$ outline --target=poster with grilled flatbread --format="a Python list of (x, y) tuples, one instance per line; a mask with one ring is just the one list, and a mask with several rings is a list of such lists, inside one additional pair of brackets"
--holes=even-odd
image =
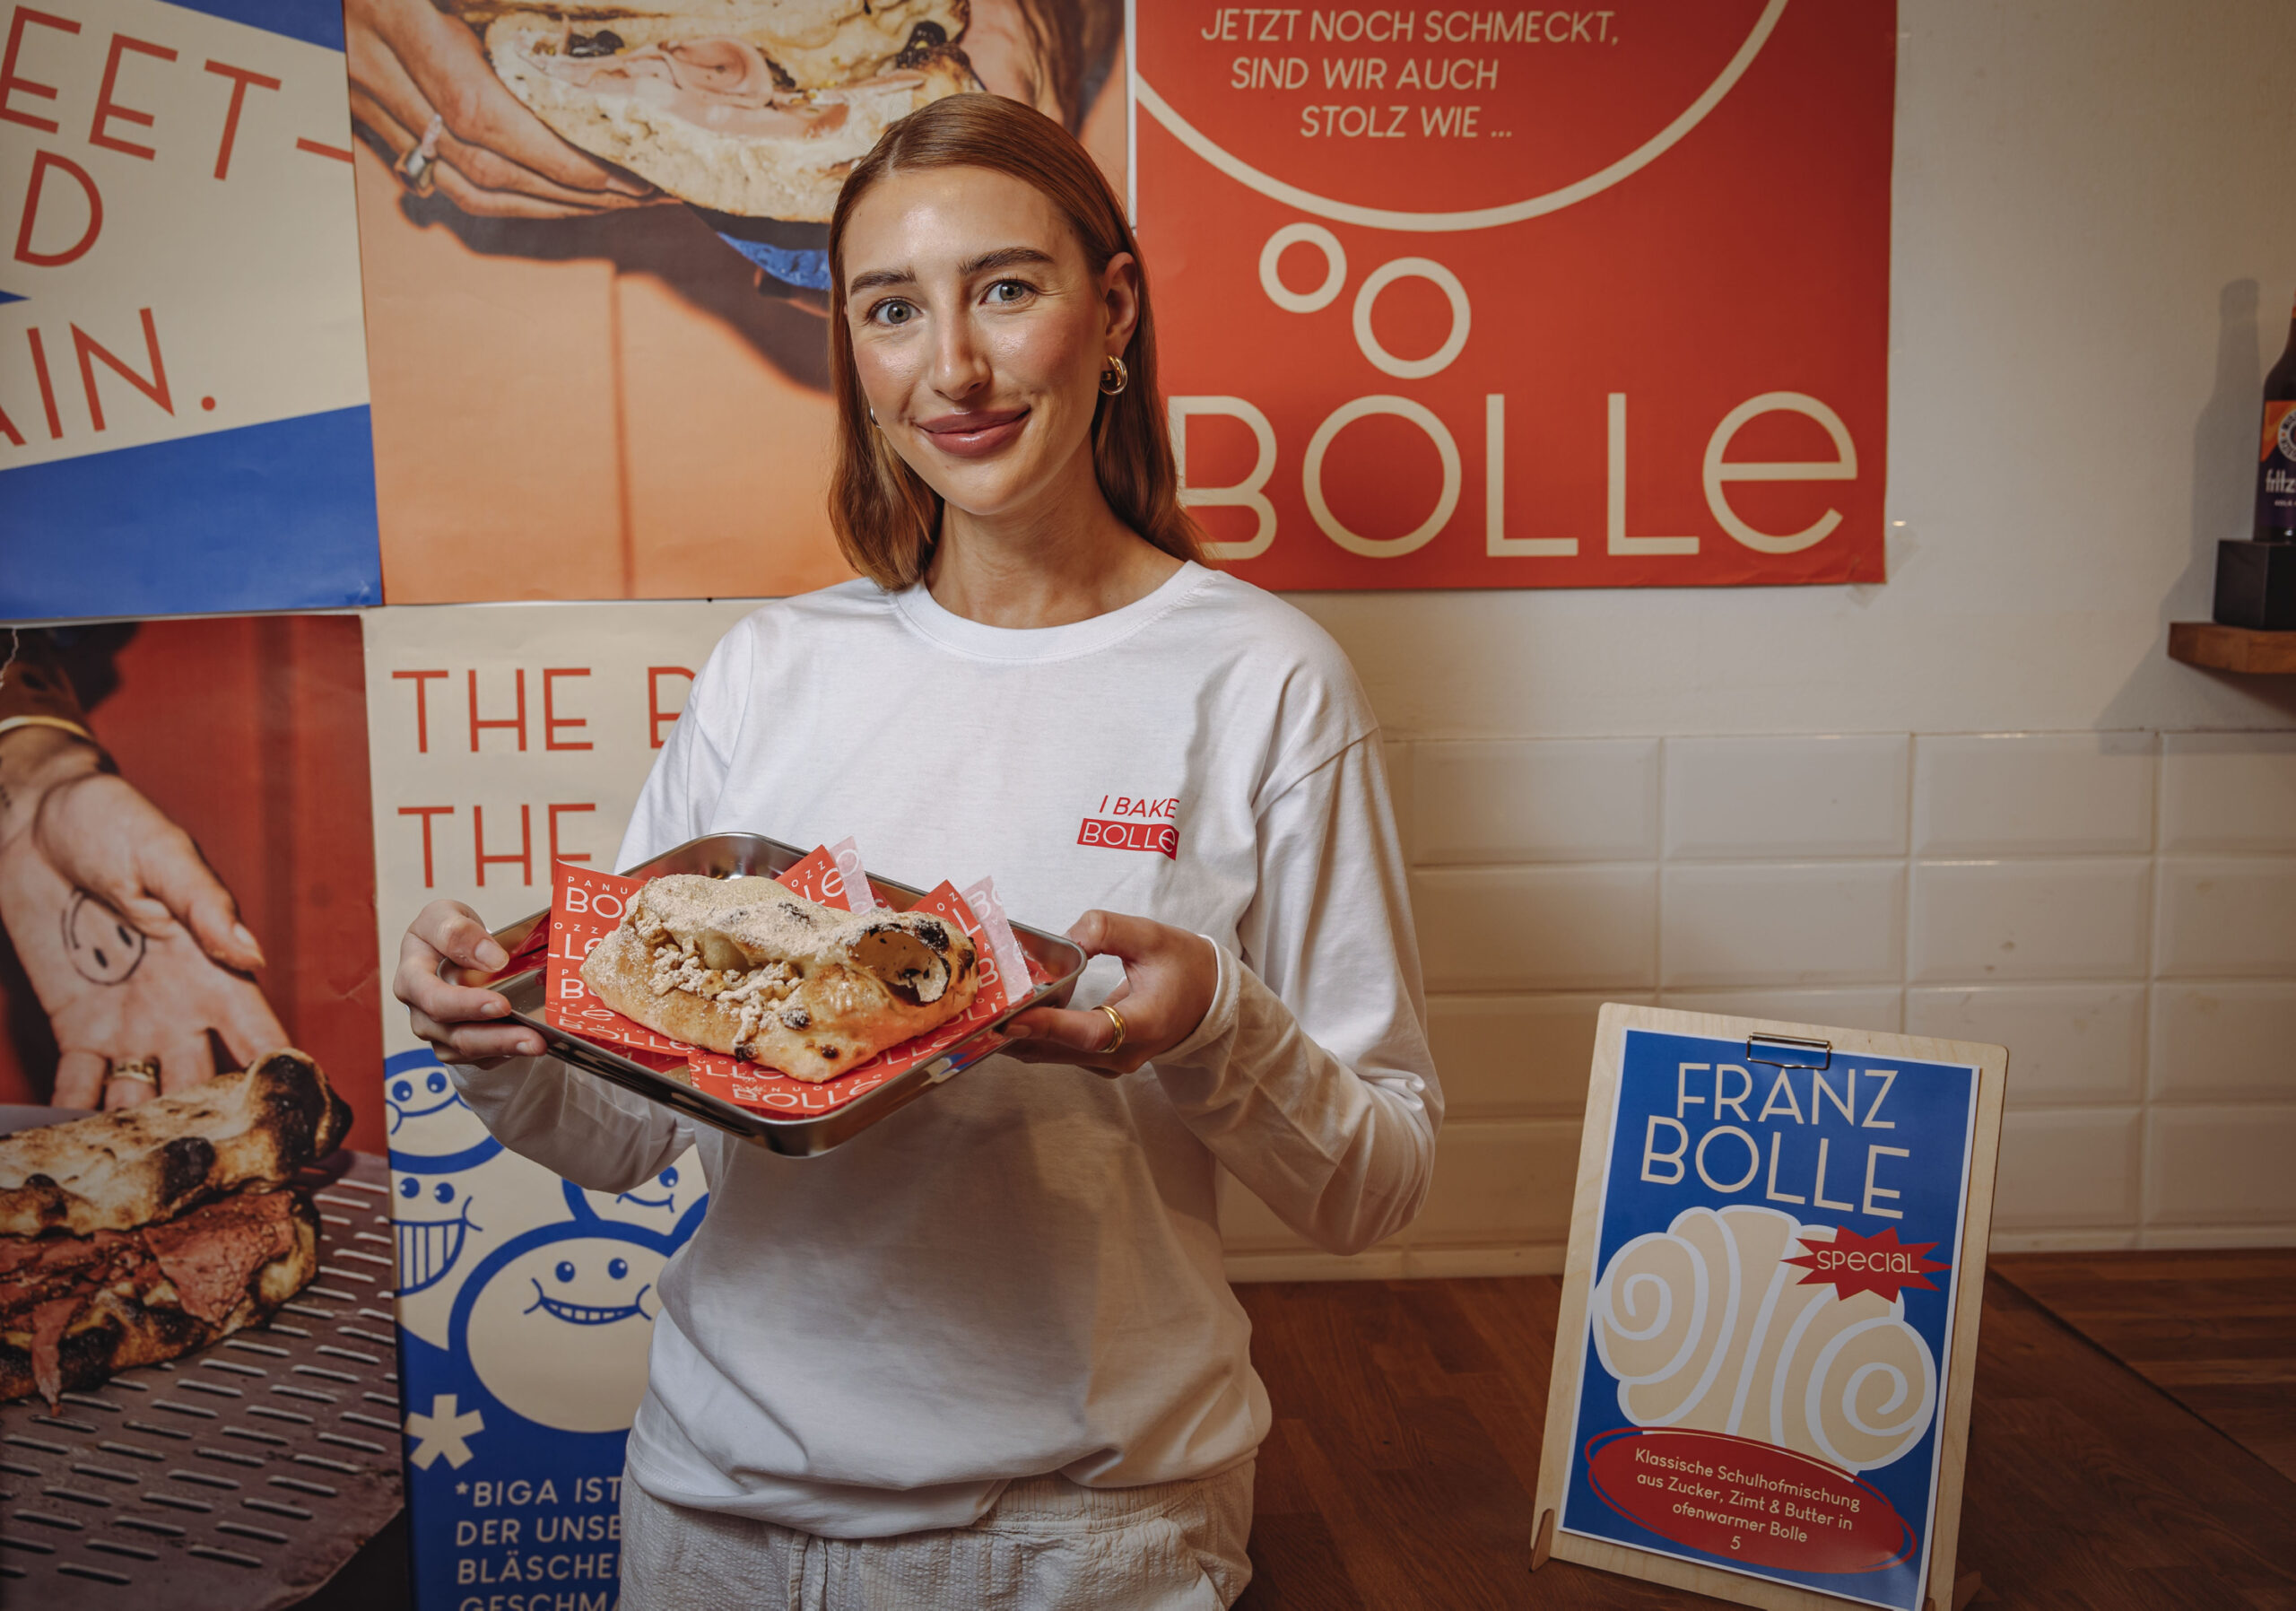
[(1535, 1566), (1551, 1555), (1777, 1611), (1857, 1604), (1912, 1611), (1952, 1605), (1961, 1489), (2007, 1053), (1996, 1047), (1609, 1004), (1602, 1009), (1589, 1092), (1541, 1469)]
[(284, 1049), (190, 1090), (110, 1112), (22, 1130), (0, 1140), (0, 1402), (39, 1394), (53, 1408), (64, 1392), (94, 1388), (121, 1371), (182, 1356), (269, 1318), (317, 1275), (319, 1224), (314, 1206), (291, 1186), (300, 1170), (335, 1151), (349, 1130), (352, 1114), (308, 1056)]

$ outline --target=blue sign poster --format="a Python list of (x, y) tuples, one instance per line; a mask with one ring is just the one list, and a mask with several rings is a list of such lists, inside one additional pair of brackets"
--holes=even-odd
[(587, 1191), (509, 1152), (489, 1136), (426, 1049), (387, 1058), (384, 1091), (389, 1115), (404, 1425), (416, 1611), (613, 1611), (620, 1563), (620, 1485), (627, 1431), (643, 1391), (660, 1272), (707, 1210), (701, 1171), (691, 1152), (640, 1189), (618, 1195)]
[(1628, 1028), (1623, 1035), (1587, 1284), (1560, 1532), (1899, 1611), (1920, 1611), (1929, 1578), (1956, 1323), (1956, 1300), (1979, 1126), (1981, 1068), (1813, 1042)]
[(342, 13), (333, 0), (45, 0), (13, 12), (0, 88), (0, 213), (13, 248), (0, 261), (0, 619), (144, 617), (379, 604), (381, 590)]

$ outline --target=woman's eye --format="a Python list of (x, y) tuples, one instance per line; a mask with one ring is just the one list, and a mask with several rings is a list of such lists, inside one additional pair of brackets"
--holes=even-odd
[(988, 297), (989, 302), (1009, 304), (1024, 299), (1031, 288), (1019, 281), (1006, 280), (996, 283), (989, 289)]
[(904, 326), (914, 319), (917, 311), (911, 304), (898, 300), (890, 300), (874, 309), (872, 316), (876, 322), (891, 327)]

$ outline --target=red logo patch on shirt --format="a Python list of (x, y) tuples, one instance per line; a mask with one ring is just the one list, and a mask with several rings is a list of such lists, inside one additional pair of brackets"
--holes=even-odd
[(1112, 795), (1104, 797), (1096, 812), (1088, 813), (1081, 823), (1077, 844), (1083, 846), (1155, 852), (1177, 860), (1177, 798), (1151, 799)]

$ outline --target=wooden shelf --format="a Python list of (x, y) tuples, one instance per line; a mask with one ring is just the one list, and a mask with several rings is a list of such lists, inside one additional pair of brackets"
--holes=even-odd
[(2171, 658), (2215, 670), (2257, 675), (2296, 675), (2296, 631), (2269, 631), (2226, 626), (2206, 622), (2172, 622), (2169, 647)]

